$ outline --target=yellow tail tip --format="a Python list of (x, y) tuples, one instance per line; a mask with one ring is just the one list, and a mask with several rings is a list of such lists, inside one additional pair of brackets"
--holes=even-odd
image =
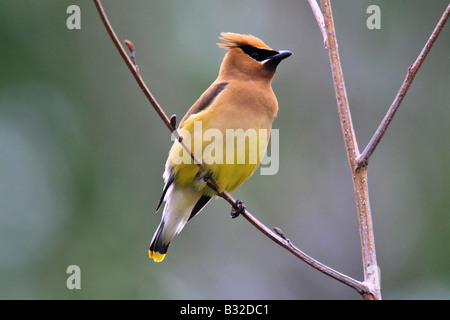
[(162, 254), (157, 252), (154, 252), (150, 250), (148, 252), (150, 258), (153, 258), (155, 262), (159, 262), (158, 263), (163, 261), (165, 257), (166, 254)]

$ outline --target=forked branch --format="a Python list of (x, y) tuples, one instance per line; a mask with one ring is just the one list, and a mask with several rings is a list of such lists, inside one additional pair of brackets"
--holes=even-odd
[(326, 35), (325, 42), (329, 57), (338, 110), (342, 133), (353, 180), (354, 191), (358, 216), (362, 253), (364, 277), (364, 283), (370, 290), (363, 295), (364, 299), (381, 299), (381, 294), (379, 286), (379, 276), (376, 256), (375, 245), (367, 181), (367, 170), (356, 170), (356, 160), (359, 155), (359, 151), (351, 115), (338, 48), (331, 5), (329, 0), (323, 0), (321, 3), (325, 25)]
[(376, 148), (384, 135), (388, 127), (393, 119), (413, 81), (419, 69), (433, 46), (450, 15), (450, 4), (449, 4), (428, 40), (415, 62), (409, 66), (406, 77), (403, 82), (393, 102), (386, 115), (368, 144), (357, 160), (357, 167), (367, 166), (370, 158)]
[[(406, 77), (389, 111), (363, 153), (359, 154), (357, 142), (351, 117), (339, 55), (331, 7), (329, 0), (321, 0), (322, 14), (317, 10), (317, 0), (309, 0), (313, 12), (320, 27), (329, 56), (336, 96), (342, 132), (352, 175), (360, 230), (364, 276), (364, 282), (370, 289), (370, 293), (363, 294), (365, 299), (381, 299), (381, 292), (379, 288), (379, 277), (376, 256), (372, 221), (367, 181), (367, 167), (369, 159), (386, 131), (400, 105), (416, 74), (442, 29), (450, 14), (450, 4), (447, 8), (417, 60), (409, 69)], [(325, 29), (321, 22), (324, 21)]]

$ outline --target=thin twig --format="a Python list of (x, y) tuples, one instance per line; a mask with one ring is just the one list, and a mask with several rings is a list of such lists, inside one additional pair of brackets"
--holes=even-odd
[(348, 100), (338, 48), (330, 0), (322, 0), (321, 4), (324, 18), (327, 37), (325, 40), (330, 62), (338, 109), (338, 113), (340, 120), (342, 133), (353, 180), (354, 191), (358, 215), (362, 254), (364, 281), (371, 290), (363, 294), (364, 299), (381, 299), (381, 294), (378, 284), (378, 272), (373, 272), (378, 269), (376, 255), (372, 220), (367, 181), (367, 167), (357, 171), (356, 160), (359, 155), (359, 151), (349, 107)]
[[(309, 265), (321, 272), (329, 276), (354, 289), (362, 295), (370, 293), (370, 290), (367, 284), (356, 280), (329, 267), (322, 263), (314, 259), (293, 245), (291, 241), (285, 237), (284, 233), (278, 228), (276, 228), (276, 233), (271, 230), (254, 217), (246, 208), (241, 214), (255, 227), (276, 243), (284, 248)], [(228, 194), (220, 194), (220, 196), (232, 205), (236, 204), (236, 200)]]
[(99, 0), (94, 0), (94, 3), (97, 9), (106, 29), (118, 51), (133, 75), (137, 82), (139, 86), (153, 107), (170, 131), (173, 132), (174, 130), (170, 123), (169, 119), (152, 94), (146, 85), (137, 69), (131, 60), (128, 56), (125, 50), (121, 44), (115, 33)]
[(324, 40), (324, 44), (326, 45), (327, 39), (327, 33), (325, 27), (324, 19), (322, 13), (322, 12), (316, 0), (308, 0), (314, 15), (318, 24)]
[(174, 125), (174, 120), (177, 120), (173, 116), (169, 119), (146, 85), (139, 72), (139, 69), (135, 62), (135, 47), (130, 40), (124, 40), (131, 53), (131, 57), (128, 56), (116, 35), (99, 0), (94, 0), (94, 4), (95, 4), (106, 29), (118, 51), (136, 80), (139, 86), (147, 98), (166, 126), (172, 133), (179, 143), (189, 152), (191, 157), (196, 164), (200, 164), (200, 162), (195, 155), (184, 142), (183, 137), (179, 135)]
[[(241, 214), (255, 227), (272, 240), (311, 266), (325, 274), (347, 285), (362, 294), (369, 292), (367, 285), (343, 274), (336, 271), (312, 258), (293, 245), (284, 235), (276, 234), (254, 217), (248, 210), (244, 209)], [(171, 132), (177, 135), (176, 126), (176, 119), (173, 115), (170, 120), (153, 97), (140, 75), (134, 61), (131, 61), (119, 41), (113, 30), (101, 5), (100, 0), (93, 0), (96, 6), (103, 22), (110, 35), (112, 40), (141, 88), (160, 117), (164, 122)], [(238, 208), (237, 202), (228, 192), (219, 192), (219, 188), (217, 183), (213, 176), (209, 177), (208, 185), (217, 192), (219, 196), (225, 200), (234, 208)], [(177, 139), (190, 154), (192, 158), (196, 161), (195, 155), (183, 141), (182, 137), (178, 135)], [(127, 43), (130, 49), (134, 51), (134, 44), (132, 47)], [(195, 162), (201, 167), (203, 166), (199, 161)]]
[(357, 160), (357, 167), (368, 166), (368, 161), (381, 140), (400, 106), (418, 71), (431, 49), (448, 19), (450, 15), (450, 4), (449, 4), (421, 52), (416, 60), (408, 69), (407, 74), (392, 104), (380, 125), (364, 150)]

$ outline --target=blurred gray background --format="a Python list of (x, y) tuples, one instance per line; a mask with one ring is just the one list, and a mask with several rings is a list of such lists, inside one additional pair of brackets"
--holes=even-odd
[[(164, 262), (158, 265), (147, 257), (147, 247), (161, 218), (154, 211), (163, 187), (162, 172), (171, 142), (169, 132), (146, 100), (110, 40), (91, 1), (2, 1), (0, 12), (0, 299), (361, 299), (357, 293), (306, 265), (268, 239), (242, 218), (231, 220), (229, 205), (220, 199), (214, 201), (175, 238)], [(137, 47), (137, 61), (144, 79), (168, 115), (177, 114), (180, 118), (217, 75), (224, 51), (216, 46), (221, 31), (248, 33), (261, 37), (271, 48), (292, 50), (295, 54), (280, 65), (273, 84), (281, 109), (273, 127), (280, 130), (280, 169), (276, 176), (255, 175), (234, 193), (263, 224), (280, 227), (294, 244), (318, 260), (356, 279), (363, 279), (359, 233), (350, 173), (340, 130), (328, 57), (316, 21), (306, 0), (186, 1), (127, 1), (110, 0), (103, 3), (120, 40), (130, 39)], [(450, 299), (450, 58), (450, 25), (446, 27), (419, 72), (389, 130), (370, 161), (369, 184), (383, 299)], [(449, 1), (348, 1), (332, 1), (340, 53), (360, 150), (364, 148), (395, 97), (410, 64), (416, 59)], [(366, 8), (373, 3), (381, 7), (381, 30), (368, 30)], [(81, 30), (67, 30), (67, 8), (72, 3), (81, 7)], [(81, 269), (81, 290), (67, 290), (67, 266), (78, 265)]]

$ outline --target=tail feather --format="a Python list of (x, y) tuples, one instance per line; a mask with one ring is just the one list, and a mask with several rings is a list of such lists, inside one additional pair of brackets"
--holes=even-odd
[(166, 198), (166, 202), (163, 213), (162, 220), (152, 239), (149, 249), (149, 257), (154, 259), (155, 262), (160, 262), (164, 259), (171, 241), (172, 241), (173, 237), (181, 231), (192, 215), (195, 208), (195, 214), (200, 210), (196, 204), (203, 198), (201, 193), (191, 188), (179, 187), (172, 183), (167, 191)]
[(164, 258), (168, 249), (170, 242), (164, 244), (163, 241), (162, 233), (164, 229), (164, 221), (162, 221), (157, 230), (151, 242), (149, 250), (149, 257), (154, 259), (155, 262), (161, 262)]

